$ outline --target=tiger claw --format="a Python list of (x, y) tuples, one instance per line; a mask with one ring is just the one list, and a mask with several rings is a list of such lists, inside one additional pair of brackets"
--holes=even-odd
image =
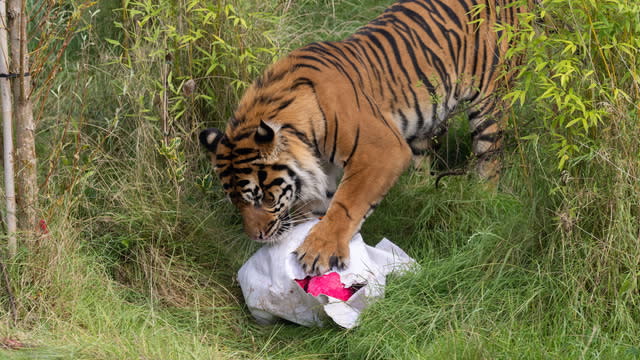
[(317, 255), (315, 259), (312, 264), (311, 269), (311, 273), (316, 273), (316, 266), (318, 262), (319, 258), (320, 260), (320, 255)]
[(337, 256), (333, 255), (329, 258), (329, 266), (332, 267), (330, 268), (337, 267), (338, 263), (338, 259)]
[(309, 275), (320, 275), (332, 269), (342, 270), (347, 267), (348, 257), (348, 253), (340, 252), (338, 248), (332, 251), (327, 254), (329, 249), (314, 249), (309, 247), (303, 251), (298, 251), (298, 253), (302, 253), (302, 255), (298, 256), (298, 260), (304, 272)]
[(337, 269), (338, 267), (339, 261), (337, 256), (334, 255), (330, 257), (329, 262), (329, 266), (332, 268), (336, 267)]

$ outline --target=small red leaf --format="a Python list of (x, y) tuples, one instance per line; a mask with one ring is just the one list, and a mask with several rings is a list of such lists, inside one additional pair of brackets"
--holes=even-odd
[(44, 219), (40, 219), (39, 221), (39, 225), (40, 229), (41, 230), (43, 234), (48, 234), (49, 232), (47, 224), (45, 220)]

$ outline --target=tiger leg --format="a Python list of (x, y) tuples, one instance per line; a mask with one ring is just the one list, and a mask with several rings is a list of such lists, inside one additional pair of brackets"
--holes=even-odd
[(496, 185), (499, 179), (501, 168), (501, 154), (503, 141), (502, 136), (503, 121), (502, 114), (502, 104), (499, 102), (489, 104), (482, 108), (470, 114), (470, 124), (472, 131), (472, 149), (477, 159), (476, 166), (476, 172), (480, 178), (484, 179), (492, 185)]
[(414, 168), (419, 171), (427, 174), (427, 175), (431, 173), (432, 157), (432, 141), (429, 139), (417, 139), (408, 144), (411, 148), (413, 156), (412, 157), (412, 163)]
[(431, 153), (425, 153), (421, 154), (414, 154), (412, 158), (412, 164), (415, 169), (427, 175), (431, 174), (431, 170), (433, 159)]
[(314, 226), (300, 247), (294, 252), (306, 273), (313, 274), (321, 274), (334, 267), (341, 268), (348, 266), (349, 254), (349, 242), (368, 215), (372, 212), (401, 174), (410, 164), (411, 152), (406, 143), (399, 144), (394, 137), (389, 144), (377, 143), (362, 147), (356, 151), (344, 169), (344, 175), (340, 183), (324, 218)]
[(294, 215), (292, 220), (296, 221), (304, 219), (310, 219), (324, 216), (335, 193), (337, 188), (337, 182), (341, 174), (341, 169), (333, 164), (326, 163), (322, 165), (324, 172), (327, 176), (327, 180), (325, 198), (321, 200), (308, 201), (297, 207), (294, 211)]

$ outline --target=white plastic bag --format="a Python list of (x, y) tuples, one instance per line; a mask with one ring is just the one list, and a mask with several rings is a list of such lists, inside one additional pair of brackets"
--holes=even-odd
[(386, 277), (389, 273), (408, 270), (416, 262), (386, 237), (374, 247), (365, 244), (360, 234), (356, 234), (350, 243), (350, 264), (348, 268), (338, 272), (345, 287), (362, 286), (346, 302), (323, 294), (314, 296), (306, 292), (295, 280), (304, 279), (306, 275), (292, 253), (302, 242), (310, 230), (319, 220), (313, 220), (297, 226), (289, 232), (288, 237), (273, 245), (266, 245), (257, 251), (241, 268), (238, 273), (238, 278), (247, 306), (259, 324), (271, 324), (281, 318), (306, 326), (322, 326), (327, 316), (342, 327), (349, 328), (356, 326), (360, 312), (376, 298), (383, 296)]

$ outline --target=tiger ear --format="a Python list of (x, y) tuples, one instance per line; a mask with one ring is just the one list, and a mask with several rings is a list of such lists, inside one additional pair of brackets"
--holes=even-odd
[(215, 128), (209, 128), (202, 131), (199, 135), (199, 139), (202, 145), (210, 152), (215, 153), (219, 142), (223, 135), (221, 131)]
[(254, 138), (257, 144), (267, 144), (273, 142), (275, 135), (274, 129), (262, 120), (255, 133)]

